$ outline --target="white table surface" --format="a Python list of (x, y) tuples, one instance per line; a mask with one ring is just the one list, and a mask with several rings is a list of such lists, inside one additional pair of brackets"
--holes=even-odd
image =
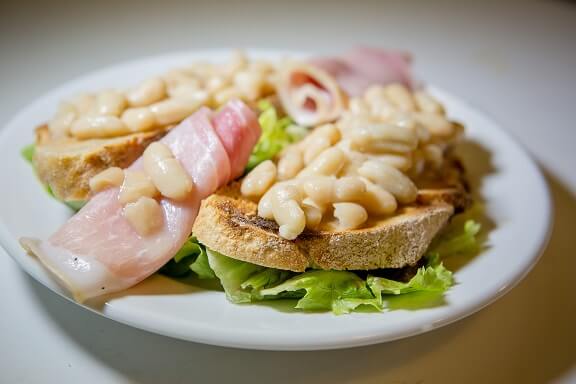
[(576, 382), (576, 170), (576, 4), (566, 1), (514, 2), (462, 1), (380, 2), (349, 1), (331, 5), (306, 1), (173, 2), (165, 0), (148, 5), (114, 2), (57, 2), (24, 1), (0, 4), (0, 124), (6, 122), (17, 110), (55, 86), (84, 73), (127, 59), (173, 51), (229, 47), (249, 47), (330, 52), (359, 43), (405, 48), (415, 53), (417, 70), (421, 77), (465, 98), (498, 120), (522, 142), (539, 162), (549, 181), (555, 205), (554, 233), (540, 263), (519, 286), (499, 301), (465, 320), (430, 333), (382, 345), (338, 351), (277, 353), (227, 349), (179, 341), (141, 331), (97, 316), (62, 299), (30, 279), (0, 248), (0, 383), (104, 383), (239, 382), (506, 383)]

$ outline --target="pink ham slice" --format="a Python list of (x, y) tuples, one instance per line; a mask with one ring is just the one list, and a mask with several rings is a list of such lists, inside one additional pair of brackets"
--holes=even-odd
[[(246, 105), (238, 101), (230, 101), (220, 112), (213, 114), (208, 108), (203, 108), (174, 128), (160, 141), (168, 146), (194, 180), (196, 189), (192, 196), (183, 202), (176, 202), (166, 198), (160, 200), (164, 213), (164, 226), (160, 231), (145, 237), (138, 235), (122, 215), (122, 207), (117, 200), (118, 188), (109, 189), (97, 194), (74, 216), (46, 241), (27, 238), (20, 239), (25, 249), (39, 257), (45, 266), (56, 275), (78, 302), (89, 298), (126, 289), (136, 284), (155, 272), (177, 252), (189, 236), (202, 199), (213, 193), (220, 186), (241, 175), (252, 149), (260, 135), (260, 128), (255, 115)], [(141, 160), (137, 160), (129, 169), (134, 170), (141, 168)]]
[(358, 47), (341, 56), (337, 57), (313, 58), (311, 63), (334, 76), (341, 88), (350, 96), (360, 96), (370, 85), (385, 85), (393, 83), (401, 83), (409, 88), (413, 88), (413, 81), (411, 73), (411, 59), (410, 55), (404, 52), (392, 51), (376, 48), (362, 47)]
[(277, 92), (284, 110), (289, 114), (291, 118), (299, 124), (307, 126), (313, 126), (332, 121), (338, 118), (344, 109), (345, 99), (335, 78), (322, 69), (308, 63), (298, 62), (288, 62), (280, 67), (277, 76)]
[(243, 103), (235, 101), (228, 104), (228, 108), (221, 110), (213, 119), (215, 129), (219, 136), (226, 150), (230, 157), (231, 173), (231, 179), (234, 179), (242, 175), (251, 153), (253, 147), (258, 140), (260, 135), (260, 130), (250, 129), (245, 129), (246, 126), (259, 126), (255, 114), (247, 114), (242, 112), (245, 107)]

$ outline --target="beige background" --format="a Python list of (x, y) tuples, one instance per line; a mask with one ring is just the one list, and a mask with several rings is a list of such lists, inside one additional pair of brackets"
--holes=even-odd
[(358, 43), (404, 48), (416, 54), (416, 68), (421, 77), (471, 101), (509, 129), (539, 160), (550, 184), (556, 213), (551, 241), (539, 264), (518, 287), (490, 307), (461, 322), (424, 335), (382, 345), (339, 351), (300, 353), (278, 353), (233, 350), (178, 341), (140, 331), (103, 319), (61, 299), (27, 277), (0, 249), (0, 382), (31, 383), (52, 381), (69, 382), (249, 382), (476, 383), (531, 383), (576, 381), (576, 210), (575, 99), (576, 79), (576, 3), (557, 1), (490, 2), (434, 1), (402, 2), (355, 1), (330, 3), (289, 1), (187, 2), (91, 2), (60, 1), (0, 3), (0, 125), (20, 108), (58, 84), (87, 72), (128, 59), (171, 51), (229, 47), (279, 48), (325, 52), (336, 51)]

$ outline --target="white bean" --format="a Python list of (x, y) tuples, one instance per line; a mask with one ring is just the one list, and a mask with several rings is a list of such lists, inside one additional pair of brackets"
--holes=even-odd
[(169, 147), (160, 142), (152, 142), (146, 149), (143, 154), (143, 167), (150, 177), (154, 185), (161, 193), (164, 196), (178, 201), (186, 199), (192, 192), (194, 188), (194, 184), (190, 176), (181, 164), (173, 155)]
[(53, 119), (49, 122), (48, 127), (51, 134), (53, 138), (59, 138), (67, 136), (70, 130), (71, 125), (78, 115), (77, 111), (73, 104), (65, 102), (60, 104), (60, 105), (57, 113)]
[(71, 102), (74, 106), (79, 115), (87, 114), (92, 113), (95, 111), (96, 102), (96, 98), (93, 94), (83, 93), (74, 98)]
[(435, 114), (443, 115), (445, 112), (443, 107), (441, 103), (439, 102), (432, 96), (428, 93), (424, 91), (419, 90), (414, 93), (414, 99), (419, 110), (423, 112), (427, 112)]
[(384, 100), (387, 98), (386, 93), (384, 86), (380, 85), (372, 85), (366, 89), (364, 93), (363, 98), (369, 104), (375, 101)]
[(426, 159), (425, 155), (422, 150), (423, 149), (416, 149), (412, 155), (412, 166), (410, 172), (411, 175), (416, 176), (420, 175), (424, 170), (425, 168), (426, 163)]
[(443, 160), (443, 153), (442, 148), (438, 145), (433, 144), (429, 144), (423, 147), (423, 151), (425, 159), (431, 164), (433, 168), (438, 169), (442, 166)]
[(391, 102), (395, 106), (400, 109), (404, 111), (409, 111), (411, 112), (416, 110), (416, 105), (410, 91), (404, 86), (400, 84), (390, 84), (384, 88), (384, 90), (387, 100)]
[(274, 217), (272, 209), (272, 193), (269, 191), (263, 195), (258, 204), (257, 211), (258, 216), (259, 216), (266, 219), (272, 220), (275, 218)]
[(243, 93), (237, 89), (233, 87), (229, 87), (216, 91), (213, 96), (214, 101), (218, 107), (219, 106), (222, 105), (233, 99), (245, 99)]
[(272, 185), (276, 180), (277, 171), (275, 165), (270, 159), (261, 163), (252, 170), (243, 180), (241, 186), (241, 191), (242, 195), (254, 198), (262, 196)]
[(70, 113), (74, 113), (78, 114), (79, 113), (77, 109), (73, 103), (65, 101), (64, 101), (59, 104), (55, 117), (56, 115), (56, 117)]
[(144, 81), (126, 95), (127, 99), (131, 107), (138, 107), (147, 106), (157, 102), (165, 98), (166, 96), (166, 84), (160, 77), (156, 77)]
[(283, 180), (289, 179), (295, 177), (303, 168), (304, 164), (301, 151), (298, 148), (294, 147), (289, 149), (280, 157), (277, 167), (278, 179)]
[(381, 161), (373, 160), (368, 160), (358, 169), (358, 173), (362, 176), (376, 183), (389, 192), (400, 202), (406, 204), (414, 201), (416, 198), (418, 190), (412, 181), (400, 171), (393, 167)]
[(341, 202), (348, 201), (356, 201), (362, 198), (366, 191), (366, 185), (359, 177), (349, 176), (347, 177), (343, 177), (337, 180), (334, 185), (334, 193), (335, 201)]
[(234, 76), (234, 87), (244, 96), (249, 100), (257, 100), (261, 96), (262, 90), (265, 80), (264, 75), (258, 72), (252, 71), (239, 71)]
[(70, 129), (72, 135), (79, 139), (103, 138), (114, 137), (128, 134), (132, 132), (118, 117), (106, 115), (104, 116), (95, 116), (87, 115), (81, 117), (73, 122)]
[(378, 153), (387, 152), (409, 152), (416, 148), (418, 141), (418, 137), (415, 131), (415, 127), (405, 127), (393, 124), (379, 123), (372, 123), (364, 126), (351, 132), (350, 139), (352, 148), (364, 152), (374, 152)]
[(340, 203), (334, 203), (334, 216), (338, 221), (338, 230), (349, 230), (357, 228), (361, 226), (368, 219), (368, 215), (366, 209), (360, 205), (355, 203), (345, 202)]
[(432, 136), (443, 138), (448, 138), (452, 137), (455, 133), (455, 129), (454, 125), (443, 116), (436, 114), (432, 113), (420, 112), (415, 115), (417, 122), (422, 125), (428, 129)]
[(417, 123), (414, 117), (414, 114), (409, 112), (395, 112), (392, 116), (390, 120), (390, 124), (403, 128), (410, 132), (414, 132), (417, 126)]
[(97, 94), (96, 103), (96, 113), (102, 115), (120, 116), (126, 107), (126, 99), (123, 94), (117, 91), (113, 90), (107, 90), (101, 92)]
[(205, 87), (208, 92), (217, 92), (221, 90), (222, 90), (228, 86), (228, 81), (222, 76), (211, 76), (206, 82)]
[(190, 79), (183, 82), (180, 82), (169, 88), (168, 89), (168, 95), (171, 97), (187, 97), (193, 95), (197, 92), (202, 91), (201, 85), (199, 80), (194, 78), (190, 78)]
[(306, 223), (306, 216), (296, 200), (291, 199), (282, 201), (273, 199), (272, 202), (272, 207), (275, 221), (279, 224), (279, 235), (288, 240), (293, 240), (305, 229)]
[(363, 196), (361, 203), (370, 214), (379, 215), (387, 215), (393, 213), (397, 208), (397, 204), (396, 200), (392, 194), (385, 190), (383, 188), (368, 181), (365, 181), (366, 185), (366, 192)]
[(364, 99), (369, 107), (369, 111), (367, 111), (363, 114), (370, 114), (378, 117), (383, 120), (388, 120), (393, 114), (395, 110), (394, 106), (388, 101), (385, 88), (383, 86), (375, 85), (377, 86), (372, 86), (367, 89), (364, 95)]
[(125, 206), (123, 211), (123, 215), (137, 233), (142, 236), (150, 235), (162, 227), (163, 223), (163, 210), (157, 201), (149, 197), (140, 197), (136, 202), (130, 203)]
[(325, 124), (316, 128), (303, 140), (301, 144), (304, 148), (304, 160), (306, 164), (309, 164), (319, 153), (337, 143), (342, 138), (339, 129), (333, 124)]
[(224, 67), (224, 71), (227, 75), (231, 76), (240, 71), (246, 68), (249, 64), (249, 60), (244, 51), (240, 50), (233, 50), (230, 60), (226, 63)]
[(92, 177), (89, 181), (89, 186), (92, 192), (96, 193), (109, 188), (114, 187), (119, 187), (123, 182), (124, 178), (124, 174), (123, 170), (117, 167), (111, 167), (104, 170)]
[(203, 105), (209, 103), (210, 95), (204, 90), (198, 90), (194, 92), (182, 93), (175, 97), (174, 98), (182, 101), (187, 103)]
[(311, 177), (303, 181), (302, 186), (305, 194), (313, 200), (319, 204), (324, 205), (328, 204), (334, 201), (334, 188), (336, 180), (334, 177), (322, 176), (318, 176), (314, 177)]
[(173, 71), (169, 72), (168, 76), (164, 75), (164, 78), (167, 82), (169, 86), (171, 86), (178, 82), (184, 82), (191, 78), (206, 79), (216, 74), (218, 70), (214, 64), (207, 61), (197, 61), (186, 67), (181, 68), (177, 71)]
[(125, 110), (122, 115), (121, 119), (126, 126), (133, 132), (141, 132), (148, 131), (155, 128), (157, 124), (156, 119), (154, 115), (148, 107), (141, 107), (137, 108), (132, 108)]
[(409, 154), (385, 154), (381, 155), (374, 156), (374, 159), (385, 162), (387, 164), (403, 172), (408, 171), (412, 166), (412, 156)]
[(362, 99), (358, 98), (353, 98), (349, 100), (349, 102), (348, 109), (354, 114), (367, 114), (370, 112), (370, 108), (368, 104)]
[(165, 125), (178, 123), (193, 113), (201, 106), (202, 106), (203, 100), (192, 100), (180, 98), (172, 98), (151, 105), (150, 108), (155, 117), (157, 122), (161, 125)]
[(304, 163), (307, 165), (311, 163), (319, 154), (330, 147), (330, 141), (327, 137), (321, 136), (317, 136), (308, 140), (305, 144), (303, 155)]
[(416, 132), (420, 143), (425, 143), (431, 140), (432, 136), (430, 130), (426, 127), (423, 125), (417, 122), (416, 127)]
[(310, 197), (306, 197), (301, 201), (301, 205), (303, 206), (305, 205), (314, 207), (318, 209), (322, 214), (326, 212), (326, 211), (329, 206), (329, 204), (321, 204)]
[(141, 171), (136, 171), (124, 170), (124, 179), (118, 198), (119, 202), (123, 205), (137, 201), (141, 196), (153, 198), (158, 195), (158, 191), (149, 176), (145, 173)]
[(329, 141), (330, 145), (336, 144), (341, 138), (340, 132), (334, 124), (324, 124), (314, 129), (314, 131), (310, 135), (311, 137), (318, 136), (326, 137)]
[(372, 115), (376, 116), (383, 121), (388, 121), (393, 117), (395, 110), (394, 106), (391, 103), (384, 99), (373, 101), (370, 105), (370, 111)]
[(298, 180), (288, 181), (277, 183), (273, 188), (273, 195), (276, 200), (279, 201), (296, 200), (299, 204), (303, 199), (304, 197), (302, 192), (302, 188)]
[(302, 202), (301, 207), (304, 212), (306, 219), (306, 228), (313, 230), (317, 229), (321, 222), (325, 208), (322, 207), (310, 198), (305, 198)]
[(374, 119), (368, 114), (363, 114), (353, 115), (348, 113), (344, 113), (340, 120), (336, 123), (338, 128), (342, 135), (345, 139), (350, 137), (357, 129), (361, 129), (363, 126), (368, 125), (374, 123)]
[(274, 219), (274, 215), (272, 211), (273, 201), (281, 201), (294, 200), (300, 203), (304, 198), (300, 183), (295, 180), (280, 182), (272, 186), (261, 198), (258, 205), (258, 216), (268, 219)]
[(300, 174), (308, 175), (309, 174), (316, 174), (330, 176), (338, 173), (346, 163), (346, 156), (342, 150), (336, 147), (332, 147), (325, 150), (316, 157)]

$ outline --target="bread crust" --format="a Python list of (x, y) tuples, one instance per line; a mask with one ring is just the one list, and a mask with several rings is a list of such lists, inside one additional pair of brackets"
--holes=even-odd
[(444, 188), (428, 189), (420, 190), (417, 201), (414, 205), (403, 207), (392, 217), (371, 218), (365, 228), (336, 232), (306, 230), (293, 241), (287, 240), (278, 235), (278, 225), (273, 221), (257, 217), (257, 204), (241, 196), (239, 192), (239, 181), (223, 188), (203, 201), (194, 225), (193, 232), (200, 242), (216, 251), (233, 258), (268, 267), (301, 272), (309, 268), (341, 270), (370, 270), (380, 268), (399, 268), (417, 263), (424, 253), (432, 240), (455, 212), (465, 209), (470, 202), (463, 185), (448, 185)]
[(122, 168), (126, 168), (134, 161), (140, 157), (146, 147), (152, 142), (159, 140), (166, 133), (165, 129), (139, 133), (108, 139), (95, 139), (78, 141), (73, 139), (68, 139), (55, 141), (50, 138), (48, 127), (44, 125), (37, 128), (36, 133), (36, 146), (33, 161), (34, 167), (39, 178), (44, 184), (48, 185), (56, 197), (65, 201), (85, 200), (89, 197), (90, 191), (88, 182), (91, 177), (108, 168), (114, 166)]

